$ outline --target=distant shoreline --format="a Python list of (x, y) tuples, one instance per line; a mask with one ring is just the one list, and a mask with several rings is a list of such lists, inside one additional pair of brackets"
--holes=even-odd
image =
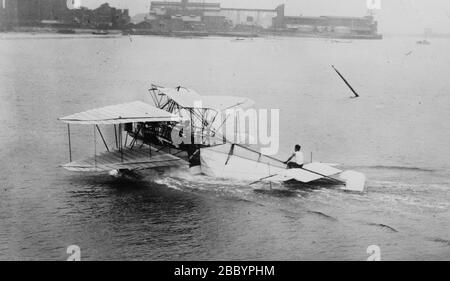
[[(196, 37), (200, 38), (202, 37), (247, 38), (284, 37), (287, 38), (312, 38), (325, 39), (348, 40), (379, 40), (387, 38), (424, 38), (424, 34), (406, 34), (384, 33), (381, 38), (377, 38), (360, 36), (360, 37), (351, 35), (333, 36), (326, 34), (305, 34), (279, 33), (269, 32), (259, 33), (231, 32), (190, 32), (185, 31), (163, 32), (158, 32), (146, 30), (134, 30), (134, 32), (130, 32), (129, 30), (108, 30), (103, 34), (99, 34), (97, 29), (86, 29), (72, 28), (62, 29), (62, 33), (60, 29), (36, 27), (20, 27), (12, 30), (4, 31), (5, 30), (0, 31), (0, 34), (13, 34), (17, 35), (21, 34), (36, 35), (52, 35), (63, 38), (68, 35), (81, 37), (86, 36), (94, 38), (102, 37), (107, 38), (132, 35), (137, 36), (147, 36), (170, 37), (179, 38)], [(427, 36), (428, 39), (450, 39), (450, 34), (435, 34)], [(72, 32), (63, 32), (69, 30)]]
[(152, 36), (177, 37), (223, 37), (246, 38), (269, 37), (289, 37), (310, 38), (333, 39), (367, 40), (380, 40), (384, 37), (381, 35), (365, 35), (347, 34), (325, 33), (296, 33), (287, 31), (273, 30), (267, 30), (260, 32), (236, 31), (157, 31), (145, 29), (119, 30), (108, 30), (86, 29), (77, 28), (33, 27), (16, 27), (9, 31), (4, 31), (0, 33), (13, 33), (46, 34), (69, 35), (89, 35), (108, 36), (129, 35)]
[[(68, 32), (62, 32), (65, 31), (72, 31), (71, 33), (76, 35), (80, 34), (81, 35), (92, 34), (99, 31), (99, 29), (94, 29), (88, 28), (90, 29), (78, 28), (65, 28), (43, 27), (35, 27), (29, 26), (31, 27), (25, 26), (27, 27), (14, 27), (13, 29), (4, 31), (0, 31), (0, 33), (8, 33), (15, 34), (19, 33), (42, 34), (68, 34)], [(118, 35), (122, 34), (122, 30), (104, 30), (110, 35)]]
[[(410, 38), (423, 37), (421, 38), (425, 37), (423, 33), (413, 34), (414, 33), (408, 34), (389, 33), (384, 33), (384, 36), (387, 37), (408, 37)], [(427, 35), (427, 39), (438, 38), (450, 39), (450, 34), (447, 34), (444, 33), (440, 34), (435, 34)]]

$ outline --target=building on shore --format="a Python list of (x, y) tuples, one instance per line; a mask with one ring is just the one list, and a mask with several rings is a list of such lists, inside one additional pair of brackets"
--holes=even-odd
[(146, 21), (151, 24), (153, 29), (163, 31), (184, 31), (191, 30), (214, 31), (247, 30), (256, 30), (266, 28), (270, 28), (273, 24), (273, 19), (277, 14), (277, 10), (263, 9), (249, 9), (227, 8), (222, 8), (220, 3), (190, 2), (186, 0), (179, 2), (157, 1), (152, 1), (149, 13)]
[(0, 0), (0, 31), (7, 30), (11, 29), (13, 26), (17, 25), (17, 1), (15, 0)]
[(128, 9), (123, 10), (112, 7), (107, 3), (104, 3), (97, 8), (92, 10), (82, 7), (75, 9), (71, 10), (71, 19), (78, 25), (82, 27), (89, 28), (112, 29), (122, 29), (126, 27), (130, 22), (130, 18)]
[(62, 0), (0, 0), (0, 30), (5, 30), (12, 29), (16, 27), (50, 27), (91, 28), (114, 29), (122, 29), (130, 22), (130, 18), (128, 10), (117, 9), (106, 3), (97, 8), (92, 10), (84, 7), (74, 7), (72, 1)]
[(375, 21), (373, 16), (357, 17), (319, 16), (321, 17), (291, 16), (284, 16), (284, 12), (283, 14), (274, 19), (274, 28), (282, 29), (287, 31), (301, 33), (330, 34), (334, 33), (338, 36), (352, 35), (357, 36), (378, 36), (378, 23)]
[(153, 1), (148, 14), (144, 23), (138, 24), (137, 28), (141, 27), (154, 32), (181, 32), (185, 31), (202, 32), (249, 32), (261, 34), (335, 37), (348, 37), (374, 39), (381, 38), (377, 29), (377, 23), (372, 16), (358, 17), (347, 17), (325, 16), (316, 17), (290, 16), (285, 16), (285, 5), (280, 5), (274, 9), (255, 9), (223, 8), (220, 3), (192, 2), (181, 0), (180, 2), (162, 1)]

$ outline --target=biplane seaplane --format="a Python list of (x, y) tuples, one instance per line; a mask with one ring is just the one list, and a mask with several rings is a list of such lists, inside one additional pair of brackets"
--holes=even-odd
[[(252, 184), (262, 182), (311, 184), (317, 181), (327, 181), (345, 190), (363, 192), (365, 184), (365, 175), (352, 171), (342, 171), (334, 165), (316, 162), (305, 164), (302, 168), (288, 169), (286, 163), (271, 156), (263, 154), (250, 146), (230, 139), (220, 132), (229, 117), (226, 112), (239, 109), (243, 110), (252, 107), (254, 102), (248, 98), (228, 96), (202, 96), (190, 89), (181, 87), (169, 88), (153, 85), (149, 90), (150, 99), (153, 105), (147, 102), (139, 101), (103, 107), (82, 112), (63, 117), (58, 120), (67, 123), (70, 162), (61, 166), (69, 171), (80, 172), (104, 172), (116, 176), (142, 170), (155, 169), (185, 169), (190, 172), (217, 178), (243, 181)], [(72, 161), (71, 125), (85, 125), (93, 127), (96, 146), (98, 138), (102, 140), (104, 147), (101, 152), (95, 146), (95, 154), (82, 160)], [(109, 147), (101, 128), (110, 127), (114, 139)]]

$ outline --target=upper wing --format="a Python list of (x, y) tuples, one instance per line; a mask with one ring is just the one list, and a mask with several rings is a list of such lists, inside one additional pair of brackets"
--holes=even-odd
[(66, 123), (73, 124), (95, 125), (106, 124), (119, 124), (141, 122), (155, 122), (172, 121), (179, 122), (181, 118), (168, 112), (157, 108), (141, 101), (133, 102), (109, 106), (90, 110), (70, 115), (59, 119), (60, 120)]

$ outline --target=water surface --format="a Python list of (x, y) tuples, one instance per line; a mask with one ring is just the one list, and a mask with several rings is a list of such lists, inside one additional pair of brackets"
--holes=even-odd
[[(384, 260), (450, 260), (450, 200), (449, 189), (450, 85), (448, 81), (450, 40), (434, 40), (430, 46), (417, 46), (414, 38), (387, 38), (381, 41), (355, 41), (351, 44), (332, 43), (328, 40), (299, 38), (262, 38), (238, 42), (225, 38), (190, 39), (151, 37), (113, 37), (107, 38), (14, 34), (0, 34), (0, 260), (66, 260), (66, 247), (73, 244), (80, 245), (83, 260), (132, 260), (248, 260), (365, 260), (367, 247), (373, 244), (380, 245)], [(294, 144), (301, 143), (308, 157), (312, 151), (315, 160), (343, 163), (347, 167), (367, 173), (369, 190), (364, 194), (353, 194), (327, 188), (270, 190), (266, 185), (251, 187), (245, 184), (183, 174), (163, 175), (147, 175), (140, 179), (117, 180), (105, 175), (72, 174), (58, 167), (68, 159), (66, 126), (57, 121), (58, 117), (96, 107), (145, 98), (151, 83), (170, 86), (184, 85), (206, 95), (239, 95), (254, 99), (258, 108), (281, 108), (280, 150), (277, 156), (286, 159)], [(93, 154), (93, 128), (73, 127), (74, 159)], [(361, 99), (348, 99), (352, 95), (331, 68), (331, 64), (337, 66), (361, 95)]]

